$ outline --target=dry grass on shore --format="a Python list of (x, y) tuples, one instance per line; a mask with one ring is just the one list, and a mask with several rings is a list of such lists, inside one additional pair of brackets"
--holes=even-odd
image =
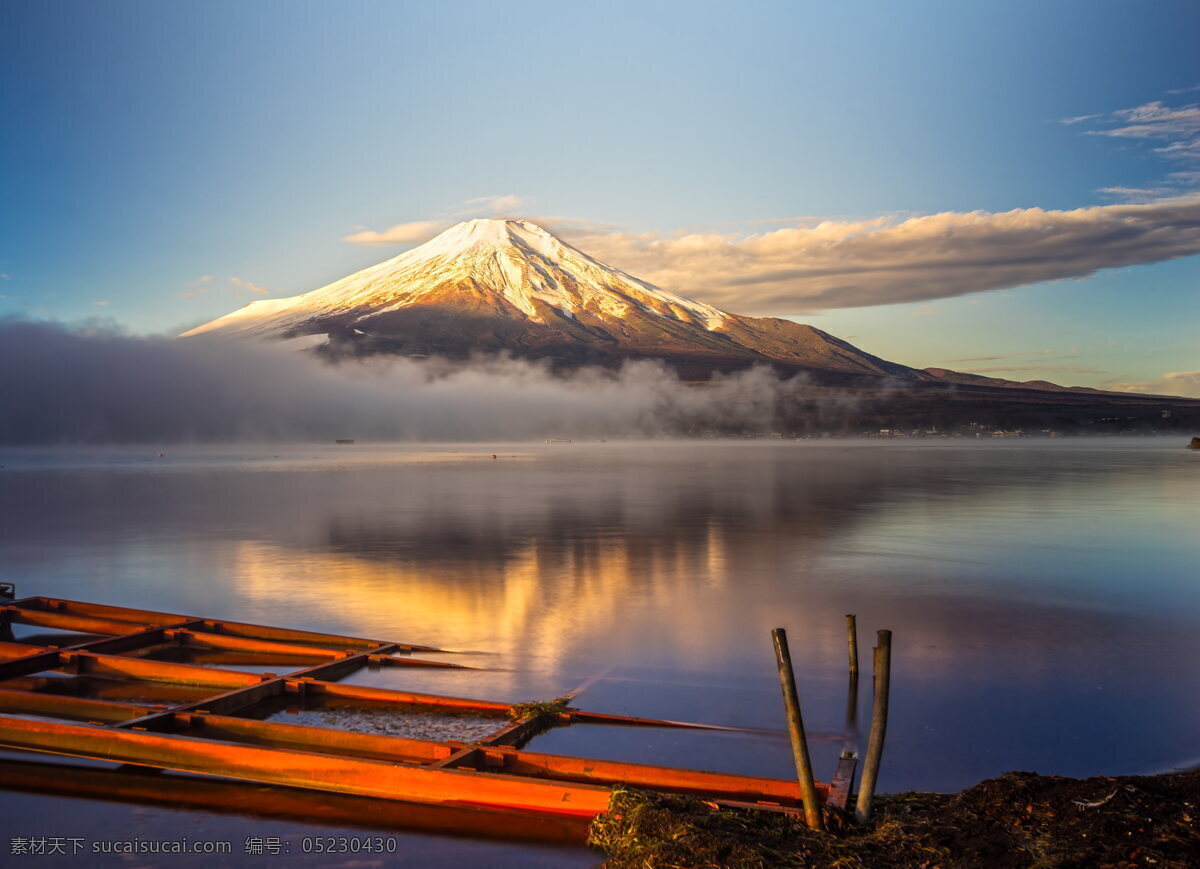
[(1073, 779), (1016, 772), (983, 782), (956, 795), (910, 793), (879, 798), (872, 829), (858, 830), (839, 811), (827, 810), (828, 834), (812, 833), (792, 816), (757, 811), (724, 809), (691, 797), (653, 795), (631, 790), (617, 790), (608, 813), (595, 819), (589, 843), (609, 856), (605, 865), (614, 869), (726, 869), (774, 869), (778, 867), (835, 867), (841, 869), (1074, 869), (1145, 867), (1184, 869), (1200, 866), (1200, 771), (1143, 777)]

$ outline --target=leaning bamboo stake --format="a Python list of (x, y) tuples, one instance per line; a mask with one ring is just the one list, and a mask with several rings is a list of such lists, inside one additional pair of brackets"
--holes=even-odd
[(880, 767), (887, 724), (890, 679), (891, 631), (881, 629), (878, 633), (878, 644), (874, 651), (874, 691), (871, 726), (867, 751), (859, 787), (856, 808), (856, 821), (863, 826), (869, 821)]
[(809, 755), (785, 630), (781, 628), (772, 629), (772, 634), (781, 686), (788, 718), (789, 731), (807, 824), (811, 830), (824, 831), (821, 807), (818, 798)]

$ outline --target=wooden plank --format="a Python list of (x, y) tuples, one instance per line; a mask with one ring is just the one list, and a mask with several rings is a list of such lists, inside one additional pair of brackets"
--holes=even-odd
[[(91, 634), (120, 635), (138, 632), (145, 626), (125, 621), (71, 613), (23, 608), (15, 605), (3, 608), (13, 623), (52, 628)], [(173, 620), (170, 624), (181, 624), (192, 620), (182, 618)], [(152, 627), (163, 627), (161, 623), (154, 623)]]
[(65, 695), (16, 690), (0, 689), (0, 712), (42, 715), (72, 719), (81, 721), (109, 723), (123, 721), (143, 715), (150, 709), (146, 706), (81, 698)]
[(463, 806), (441, 806), (374, 799), (301, 789), (193, 776), (171, 775), (148, 776), (140, 771), (0, 758), (0, 779), (5, 789), (36, 794), (110, 800), (155, 807), (186, 808), (226, 814), (237, 814), (383, 831), (406, 830), (560, 844), (582, 844), (587, 836), (590, 819)]
[(100, 604), (92, 604), (42, 596), (37, 596), (16, 601), (11, 604), (28, 610), (65, 613), (106, 618), (128, 622), (136, 626), (160, 625), (193, 619), (193, 616)]
[[(289, 693), (305, 692), (315, 696), (355, 703), (388, 705), (395, 703), (443, 707), (507, 715), (512, 706), (508, 703), (385, 689), (332, 682), (312, 681), (303, 686), (289, 684)], [(620, 715), (567, 708), (563, 713), (563, 723), (588, 723), (624, 726), (636, 726), (712, 730), (727, 732), (754, 733), (777, 735), (779, 731), (747, 728)], [(504, 729), (516, 732), (520, 722), (514, 725), (506, 725)]]
[[(52, 649), (26, 644), (0, 642), (0, 681), (49, 670), (66, 668), (78, 673), (107, 677), (118, 677), (199, 687), (230, 688), (250, 686), (263, 681), (263, 676), (241, 671), (99, 653), (91, 650), (119, 640), (138, 645), (149, 644), (161, 639), (161, 629), (155, 628), (124, 637), (107, 638), (60, 649)], [(376, 647), (289, 673), (287, 679), (301, 679), (317, 675), (332, 678), (339, 678), (366, 665), (372, 656), (385, 655), (393, 648), (389, 645)], [(413, 702), (401, 691), (401, 698), (393, 698), (391, 702)], [(456, 668), (461, 665), (423, 662)]]
[(180, 703), (212, 695), (212, 689), (161, 682), (149, 683), (85, 676), (70, 678), (41, 677), (35, 676), (0, 683), (0, 687), (22, 690), (34, 690), (71, 696), (95, 698), (125, 702), (144, 703), (146, 697), (154, 697), (156, 701)]
[[(722, 796), (753, 802), (767, 800), (798, 806), (800, 799), (799, 784), (794, 781), (601, 760), (540, 753), (508, 748), (487, 748), (485, 752), (489, 765), (507, 773), (555, 778), (563, 780), (600, 783), (621, 783), (653, 790)], [(830, 786), (817, 781), (818, 795), (825, 799)]]
[(201, 687), (226, 688), (244, 687), (260, 683), (264, 679), (259, 674), (115, 655), (99, 654), (88, 651), (66, 651), (59, 654), (62, 660), (61, 666), (77, 673), (107, 677), (116, 676), (150, 682), (163, 682)]
[(243, 652), (201, 649), (188, 645), (177, 647), (183, 651), (178, 662), (204, 666), (233, 667), (253, 666), (265, 670), (284, 671), (312, 660), (308, 658), (300, 658), (288, 655), (272, 655), (265, 653)]
[[(435, 768), (468, 768), (482, 771), (493, 770), (539, 778), (607, 785), (619, 784), (666, 792), (687, 793), (714, 799), (734, 800), (746, 804), (766, 801), (791, 809), (803, 804), (798, 782), (732, 774), (538, 753), (504, 746), (466, 745), (443, 760), (430, 764)], [(830, 790), (830, 785), (816, 782), (818, 798), (825, 800)]]
[(168, 635), (174, 640), (195, 647), (208, 649), (259, 652), (292, 657), (325, 660), (336, 659), (344, 656), (344, 651), (332, 648), (286, 643), (281, 641), (246, 638), (202, 631), (188, 630), (171, 630)]
[[(310, 643), (346, 648), (363, 649), (381, 645), (383, 641), (365, 638), (215, 619), (203, 619), (209, 630), (230, 635), (289, 642)], [(57, 598), (39, 597), (13, 603), (24, 608), (37, 607), (45, 610), (133, 622), (142, 626), (167, 624), (173, 622), (196, 620), (196, 616), (137, 609)], [(419, 644), (401, 643), (397, 645), (408, 651), (443, 651), (435, 647)]]
[[(304, 645), (221, 634), (196, 629), (206, 627), (203, 620), (194, 619), (151, 628), (162, 637), (162, 642), (188, 643), (202, 648), (260, 652), (306, 659), (327, 660), (345, 656), (345, 649)], [(95, 634), (130, 635), (132, 626), (137, 634), (145, 634), (129, 622), (61, 612), (33, 610), (13, 606), (1, 608), (15, 623)], [(436, 666), (455, 666), (440, 662), (420, 662), (415, 665)], [(410, 662), (405, 659), (396, 659), (395, 663), (406, 664)], [(90, 644), (86, 647), (98, 651)]]
[[(363, 666), (374, 656), (388, 654), (392, 649), (390, 643), (277, 677), (267, 673), (269, 678), (241, 671), (99, 654), (86, 651), (75, 652), (47, 650), (32, 646), (21, 646), (19, 650), (23, 655), (31, 650), (48, 654), (41, 663), (57, 661), (57, 667), (76, 667), (78, 672), (108, 677), (115, 676), (190, 686), (236, 689), (258, 686), (265, 681), (280, 681), (282, 686), (263, 693), (263, 697), (286, 693), (311, 693), (318, 696), (351, 700), (360, 703), (425, 705), (501, 714), (508, 714), (510, 704), (344, 684), (325, 680), (339, 678)], [(584, 710), (566, 709), (564, 715), (576, 722), (746, 732), (744, 728), (589, 712)], [(511, 737), (502, 744), (519, 741), (522, 726), (518, 724), (505, 727)], [(12, 675), (21, 675), (56, 668), (52, 663)], [(203, 708), (205, 702), (188, 703), (186, 709)], [(224, 711), (246, 708), (246, 704), (225, 707)], [(223, 694), (217, 697), (224, 704), (232, 699)], [(17, 645), (0, 643), (0, 655), (6, 646)], [(6, 665), (0, 663), (0, 678)]]
[[(343, 648), (365, 649), (380, 645), (382, 641), (364, 638), (327, 634), (316, 632), (221, 620), (209, 620), (210, 629), (232, 636), (273, 640), (288, 642), (322, 644)], [(417, 644), (397, 643), (397, 647), (405, 651), (442, 651), (434, 647)]]
[[(232, 670), (95, 653), (84, 650), (126, 638), (113, 638), (59, 650), (25, 644), (0, 642), (0, 681), (78, 664), (81, 674), (103, 677), (119, 677), (180, 686), (237, 689), (258, 685), (264, 680), (260, 675)], [(365, 665), (372, 656), (389, 653), (389, 646), (375, 646), (356, 654), (306, 668), (276, 679), (280, 684), (271, 694), (310, 692), (315, 696), (344, 699), (367, 704), (398, 704), (432, 706), (502, 714), (507, 713), (510, 705), (496, 702), (341, 684), (314, 678), (318, 676), (338, 678)], [(161, 629), (151, 629), (137, 634), (136, 642), (152, 642), (161, 638)], [(204, 703), (188, 704), (199, 708)], [(131, 634), (128, 639), (131, 643), (136, 638)]]
[[(179, 642), (195, 647), (208, 649), (264, 653), (270, 655), (321, 660), (330, 660), (344, 657), (349, 653), (358, 653), (371, 650), (357, 649), (343, 649), (290, 643), (279, 640), (267, 640), (189, 628), (188, 630), (168, 630), (167, 635)], [(405, 666), (462, 669), (479, 669), (474, 667), (449, 662), (433, 661), (408, 657), (396, 657), (392, 654), (384, 654), (377, 652), (373, 652), (369, 663), (390, 666)], [(390, 646), (394, 652), (410, 654), (404, 644), (380, 644), (379, 647)]]
[(254, 746), (183, 736), (27, 720), (0, 714), (0, 745), (4, 746), (255, 781), (388, 799), (441, 804), (493, 806), (534, 812), (592, 817), (607, 810), (610, 788), (595, 785), (545, 781), (497, 774), (435, 769), (346, 757), (333, 757), (311, 752)]
[[(481, 747), (338, 730), (201, 713), (173, 716), (175, 723), (189, 726), (188, 735), (229, 742), (248, 742), (252, 744), (411, 764), (425, 764), (434, 769), (446, 767), (445, 761), (463, 753), (476, 753), (481, 770), (498, 770), (510, 774), (608, 786), (619, 783), (655, 790), (682, 792), (751, 802), (767, 800), (785, 805), (798, 805), (800, 798), (797, 782), (539, 753), (499, 746)], [(151, 710), (147, 707), (18, 691), (0, 690), (0, 711), (53, 715), (88, 721), (127, 721)], [(818, 784), (819, 791), (831, 801), (832, 787)]]
[[(69, 647), (73, 649), (85, 650), (90, 652), (117, 655), (132, 651), (143, 650), (167, 642), (166, 628), (151, 628), (138, 632), (94, 641)], [(183, 623), (183, 627), (192, 623)]]
[(450, 754), (454, 749), (445, 743), (390, 736), (209, 714), (191, 716), (189, 734), (205, 738), (319, 752), (331, 754), (413, 764), (430, 764)]
[(63, 653), (70, 651), (90, 651), (98, 653), (115, 654), (157, 645), (165, 641), (164, 628), (153, 627), (118, 636), (102, 638), (57, 648), (50, 648), (12, 642), (0, 642), (0, 681), (26, 676), (43, 671), (57, 669), (63, 666)]
[[(272, 697), (281, 695), (287, 691), (287, 679), (270, 674), (261, 674), (254, 677), (254, 682), (231, 686), (234, 690), (215, 696), (175, 706), (165, 711), (122, 722), (116, 726), (126, 728), (168, 729), (171, 725), (173, 716), (178, 713), (202, 709), (213, 712), (231, 713), (255, 706)], [(288, 678), (308, 679), (318, 675), (336, 679), (365, 665), (370, 657), (394, 651), (394, 644), (387, 644), (354, 653), (348, 653), (339, 659), (318, 664), (289, 674)], [(208, 670), (216, 668), (193, 667), (189, 665), (179, 665), (194, 670)]]
[(383, 644), (351, 654), (337, 660), (318, 664), (299, 670), (288, 673), (286, 678), (293, 679), (307, 679), (336, 680), (367, 665), (372, 657), (389, 654), (397, 649), (395, 644)]
[(398, 704), (437, 707), (505, 716), (511, 707), (508, 703), (380, 688), (317, 680), (296, 679), (289, 676), (287, 680), (288, 693), (309, 695), (326, 700), (335, 700), (358, 705), (389, 705)]
[(281, 678), (263, 680), (251, 686), (245, 686), (217, 695), (204, 697), (154, 711), (148, 711), (143, 715), (114, 724), (116, 728), (150, 730), (169, 730), (174, 727), (177, 715), (201, 710), (222, 714), (229, 714), (249, 709), (284, 693), (285, 685)]

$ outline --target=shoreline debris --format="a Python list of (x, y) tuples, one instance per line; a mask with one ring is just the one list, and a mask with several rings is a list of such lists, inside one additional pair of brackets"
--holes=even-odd
[(795, 815), (713, 806), (694, 798), (615, 789), (609, 811), (593, 820), (588, 844), (607, 855), (606, 869), (737, 867), (741, 869), (775, 869), (779, 867), (837, 867), (841, 869), (1073, 869), (1080, 867), (1155, 867), (1159, 869), (1193, 869), (1200, 846), (1200, 770), (1143, 777), (1100, 777), (1076, 779), (1014, 771), (953, 794), (910, 792), (876, 797), (875, 822), (867, 827), (856, 826), (847, 814), (825, 807), (826, 833), (812, 831)]

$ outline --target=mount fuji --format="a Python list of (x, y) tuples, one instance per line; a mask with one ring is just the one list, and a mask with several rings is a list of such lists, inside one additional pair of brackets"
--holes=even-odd
[(934, 375), (881, 359), (816, 328), (781, 319), (743, 317), (679, 296), (597, 261), (536, 224), (523, 220), (473, 219), (451, 227), (427, 243), (312, 292), (285, 299), (261, 300), (183, 334), (268, 339), (328, 335), (322, 351), (334, 356), (386, 355), (463, 357), (482, 352), (507, 352), (523, 358), (549, 358), (559, 363), (611, 365), (633, 357), (665, 360), (687, 379), (706, 379), (715, 373), (767, 362), (782, 371), (930, 380)]
[(527, 220), (473, 219), (454, 225), (426, 243), (312, 292), (284, 299), (254, 301), (239, 310), (183, 333), (188, 337), (292, 339), (331, 360), (381, 355), (467, 359), (477, 354), (506, 353), (519, 358), (548, 360), (556, 367), (586, 365), (615, 366), (628, 359), (661, 359), (687, 381), (708, 381), (716, 374), (765, 363), (783, 375), (803, 373), (812, 387), (850, 388), (876, 408), (878, 419), (964, 419), (1035, 425), (1177, 425), (1183, 413), (1197, 415), (1198, 400), (1066, 387), (1044, 381), (1016, 382), (938, 368), (916, 369), (879, 358), (819, 329), (782, 319), (741, 316), (679, 296), (598, 261)]

